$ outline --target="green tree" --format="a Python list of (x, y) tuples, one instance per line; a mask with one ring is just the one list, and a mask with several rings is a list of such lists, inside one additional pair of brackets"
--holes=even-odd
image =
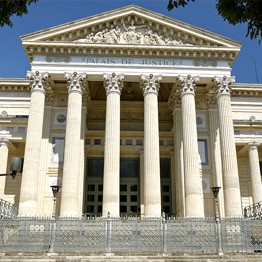
[[(222, 18), (230, 23), (230, 24), (235, 25), (241, 23), (247, 23), (247, 32), (246, 36), (252, 39), (259, 38), (260, 43), (262, 39), (262, 0), (216, 0), (216, 7), (219, 14)], [(190, 2), (194, 2), (197, 0), (169, 0), (167, 7), (169, 11), (180, 6), (185, 7)]]
[(28, 9), (27, 9), (29, 5), (38, 1), (39, 0), (0, 0), (0, 27), (2, 27), (5, 25), (12, 27), (13, 25), (12, 20), (11, 22), (10, 17), (14, 15), (21, 16), (28, 13)]

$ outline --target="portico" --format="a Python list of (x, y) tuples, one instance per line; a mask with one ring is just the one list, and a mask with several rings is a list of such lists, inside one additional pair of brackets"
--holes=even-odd
[[(245, 87), (234, 84), (234, 79), (231, 75), (231, 66), (241, 47), (238, 42), (194, 27), (170, 18), (163, 20), (162, 16), (136, 6), (130, 6), (82, 20), (23, 36), (22, 42), (31, 63), (31, 70), (28, 74), (29, 79), (16, 86), (27, 86), (22, 95), (28, 98), (24, 115), (28, 116), (26, 137), (5, 136), (0, 149), (0, 157), (6, 164), (12, 155), (19, 155), (25, 159), (21, 179), (15, 186), (16, 201), (20, 216), (48, 215), (52, 213), (52, 200), (50, 186), (59, 183), (63, 188), (57, 196), (57, 215), (61, 217), (80, 217), (84, 214), (107, 217), (108, 213), (113, 217), (126, 216), (161, 217), (162, 211), (169, 215), (185, 217), (198, 217), (213, 216), (214, 204), (210, 186), (220, 186), (219, 207), (221, 216), (231, 217), (242, 216), (243, 207), (251, 202), (261, 201), (261, 182), (259, 166), (261, 135), (249, 136), (246, 132), (255, 132), (260, 127), (253, 122), (252, 126), (236, 121), (252, 117), (243, 113), (240, 99), (253, 104), (250, 114), (262, 119), (261, 104), (252, 92), (246, 99), (243, 89), (260, 90), (260, 86)], [(7, 189), (11, 182), (7, 179), (4, 188), (0, 186), (0, 195), (11, 201), (13, 196)], [(13, 115), (20, 114), (15, 109)], [(20, 148), (17, 141), (22, 141)], [(240, 166), (246, 161), (246, 166)]]

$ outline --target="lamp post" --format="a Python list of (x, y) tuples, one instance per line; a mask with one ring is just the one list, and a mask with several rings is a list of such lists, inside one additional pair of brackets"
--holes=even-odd
[(22, 163), (22, 159), (19, 157), (13, 157), (11, 161), (10, 169), (10, 173), (8, 174), (0, 174), (0, 176), (7, 176), (11, 175), (13, 179), (15, 179), (17, 172), (18, 174), (21, 170)]
[(50, 186), (52, 190), (53, 196), (53, 206), (52, 217), (51, 232), (51, 236), (49, 249), (49, 253), (54, 253), (54, 249), (55, 233), (56, 223), (55, 219), (56, 209), (56, 197), (58, 192), (61, 187), (62, 186), (57, 185), (53, 185), (51, 186)]
[(217, 247), (217, 252), (219, 256), (223, 255), (222, 247), (221, 230), (221, 224), (219, 212), (218, 207), (218, 195), (221, 188), (222, 187), (211, 187), (211, 189), (213, 193), (215, 200), (215, 216), (216, 230), (218, 242)]
[(59, 189), (62, 187), (58, 185), (53, 185), (51, 186), (50, 186), (52, 190), (53, 196), (53, 206), (52, 219), (55, 219), (56, 209), (56, 196), (59, 191)]

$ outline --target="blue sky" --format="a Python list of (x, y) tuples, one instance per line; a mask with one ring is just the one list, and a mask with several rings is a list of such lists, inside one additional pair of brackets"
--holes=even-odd
[(0, 29), (0, 78), (26, 77), (26, 71), (30, 70), (30, 65), (24, 50), (21, 44), (20, 36), (43, 29), (104, 12), (132, 4), (140, 6), (153, 11), (176, 19), (227, 37), (240, 42), (243, 44), (242, 49), (235, 61), (232, 67), (232, 73), (236, 78), (236, 83), (257, 83), (255, 64), (256, 65), (259, 83), (262, 83), (262, 42), (260, 46), (257, 40), (251, 40), (246, 37), (246, 24), (233, 26), (224, 21), (217, 13), (215, 6), (216, 0), (197, 0), (186, 7), (173, 10), (169, 12), (166, 7), (169, 0), (73, 0), (41, 0), (35, 4), (32, 4), (29, 8), (29, 14), (19, 17), (12, 17), (12, 21), (14, 25), (12, 28), (6, 27)]

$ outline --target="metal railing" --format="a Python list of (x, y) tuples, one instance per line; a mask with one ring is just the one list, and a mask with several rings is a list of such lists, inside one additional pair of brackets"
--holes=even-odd
[(0, 198), (0, 218), (12, 218), (16, 216), (17, 216), (17, 208), (12, 204), (11, 203)]
[(248, 206), (244, 208), (244, 214), (245, 218), (257, 218), (262, 219), (262, 202), (257, 202), (259, 203), (256, 203), (252, 205)]
[(159, 254), (163, 253), (170, 254), (188, 253), (195, 254), (204, 253), (208, 254), (217, 253), (219, 249), (218, 233), (220, 234), (222, 245), (220, 248), (223, 253), (237, 252), (248, 253), (262, 250), (262, 220), (246, 219), (237, 218), (220, 220), (221, 227), (217, 230), (215, 219), (211, 218), (173, 218), (167, 219), (163, 216), (162, 218), (154, 219), (132, 219), (110, 218), (112, 217), (91, 219), (83, 218), (79, 219), (73, 218), (53, 220), (50, 218), (25, 218), (19, 217), (0, 220), (0, 252), (51, 252), (61, 253), (65, 252), (78, 253), (90, 253), (145, 254)]

